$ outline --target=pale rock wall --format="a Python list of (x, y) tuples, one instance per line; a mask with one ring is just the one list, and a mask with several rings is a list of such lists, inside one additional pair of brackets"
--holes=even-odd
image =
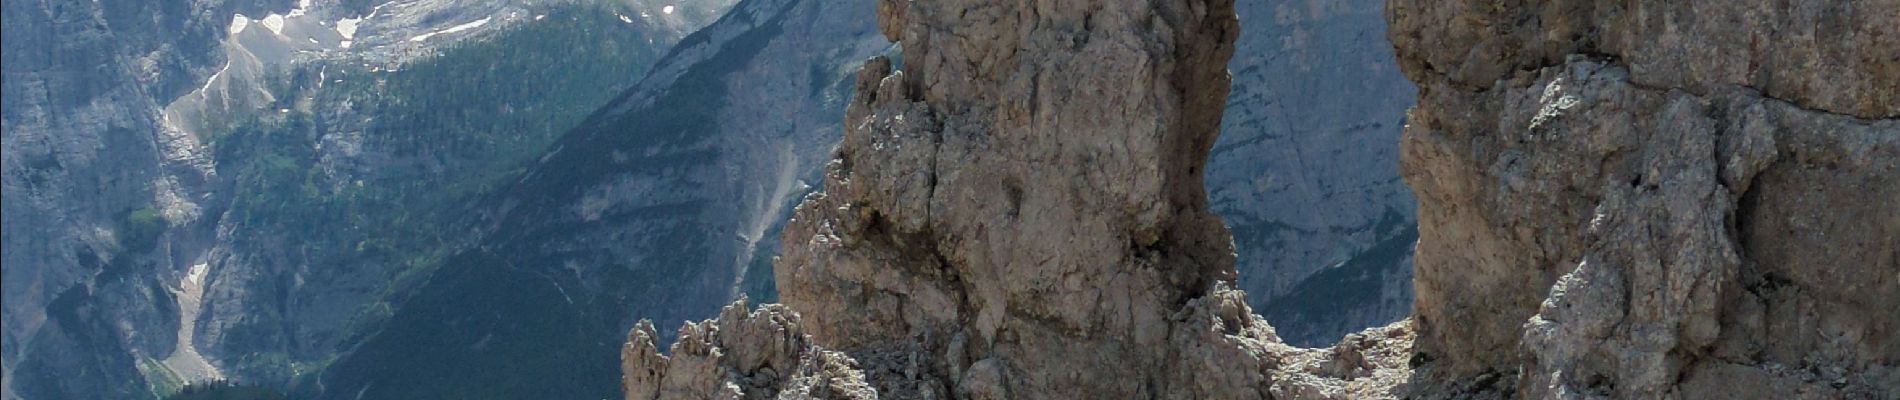
[(1545, 398), (1724, 398), (1884, 398), (1896, 395), (1900, 298), (1900, 182), (1894, 174), (1900, 167), (1900, 83), (1900, 3), (1887, 1), (1677, 3), (1396, 1), (1387, 6), (1401, 67), (1421, 88), (1402, 143), (1402, 170), (1420, 200), (1416, 279), (1419, 373), (1434, 395)]

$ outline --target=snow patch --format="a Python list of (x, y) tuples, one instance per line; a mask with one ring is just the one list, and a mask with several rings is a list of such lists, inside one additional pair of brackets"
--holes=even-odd
[(353, 40), (359, 26), (363, 18), (355, 18), (351, 19), (347, 18), (336, 21), (335, 25), (336, 31), (342, 36), (344, 40)]
[(234, 35), (248, 28), (252, 21), (250, 18), (240, 14), (234, 14), (230, 25), (226, 34)]
[(369, 19), (373, 18), (380, 13), (383, 8), (392, 4), (395, 2), (387, 2), (373, 7), (371, 13), (361, 18), (362, 19)]
[(198, 91), (201, 98), (207, 96), (210, 89), (214, 82), (218, 80), (220, 76), (229, 70), (231, 66), (231, 61), (227, 60), (223, 67), (217, 72), (209, 78), (205, 82)]
[(410, 38), (409, 41), (416, 42), (421, 42), (438, 35), (456, 33), (480, 27), (491, 21), (493, 17), (486, 17), (479, 20), (454, 26), (449, 28), (428, 33)]
[(200, 263), (191, 267), (186, 278), (186, 283), (193, 286), (202, 285), (205, 277), (208, 271), (208, 263)]
[(285, 16), (278, 14), (270, 14), (264, 18), (261, 22), (265, 27), (273, 32), (273, 34), (281, 35), (285, 24)]

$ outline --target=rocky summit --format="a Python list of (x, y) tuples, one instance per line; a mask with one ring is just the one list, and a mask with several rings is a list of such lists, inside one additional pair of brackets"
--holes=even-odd
[(716, 320), (685, 324), (669, 352), (660, 352), (652, 324), (636, 326), (621, 354), (627, 399), (707, 398), (1892, 398), (1900, 395), (1900, 313), (1900, 136), (1900, 3), (1885, 1), (1678, 3), (1391, 1), (1385, 8), (1399, 67), (1420, 89), (1400, 144), (1400, 166), (1419, 203), (1414, 318), (1349, 336), (1331, 348), (1303, 349), (1284, 344), (1237, 290), (1230, 234), (1209, 211), (1201, 180), (1228, 90), (1227, 62), (1238, 30), (1231, 1), (1074, 1), (1057, 4), (879, 1), (880, 29), (904, 48), (901, 62), (878, 58), (865, 63), (845, 119), (845, 138), (827, 169), (824, 192), (807, 196), (786, 228), (775, 272), (783, 305), (732, 304)]

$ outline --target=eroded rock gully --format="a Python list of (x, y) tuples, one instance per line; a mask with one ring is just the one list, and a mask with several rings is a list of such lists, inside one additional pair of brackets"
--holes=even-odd
[(1900, 394), (1900, 314), (1900, 129), (1898, 91), (1900, 2), (1732, 3), (1393, 1), (1387, 10), (1401, 66), (1421, 88), (1403, 140), (1402, 169), (1420, 200), (1416, 319), (1350, 336), (1332, 349), (1300, 349), (1284, 345), (1233, 289), (1232, 249), (1221, 222), (1207, 211), (1199, 169), (1216, 134), (1236, 29), (1231, 0), (1033, 3), (880, 1), (881, 30), (905, 48), (902, 72), (882, 58), (866, 63), (824, 191), (806, 199), (787, 228), (777, 278), (785, 305), (731, 305), (717, 320), (687, 325), (668, 356), (658, 350), (652, 325), (636, 327), (622, 355), (628, 398), (1724, 398), (1890, 398)]

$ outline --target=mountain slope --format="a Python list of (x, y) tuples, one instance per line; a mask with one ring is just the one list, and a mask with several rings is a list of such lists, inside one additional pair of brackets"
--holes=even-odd
[(667, 3), (614, 0), (552, 3), (433, 0), (295, 2), (6, 2), (5, 264), (4, 398), (152, 398), (190, 381), (225, 378), (277, 388), (320, 367), (380, 323), (380, 311), (444, 253), (460, 245), (452, 219), (470, 196), (538, 153), (549, 142), (627, 86), (673, 42), (724, 9), (722, 1)]
[(202, 179), (202, 174), (174, 151), (176, 140), (162, 132), (161, 105), (191, 90), (221, 62), (217, 48), (229, 14), (285, 6), (284, 1), (208, 1), (98, 2), (59, 0), (23, 0), (0, 4), (0, 26), (6, 39), (0, 50), (0, 104), (4, 104), (0, 149), (4, 221), (0, 223), (0, 279), (5, 293), (0, 354), (0, 398), (43, 398), (128, 397), (146, 395), (174, 384), (156, 361), (175, 351), (177, 316), (169, 283), (187, 269), (174, 255), (180, 247), (164, 232), (195, 214), (188, 185)]
[[(1345, 334), (1399, 320), (1410, 312), (1410, 241), (1404, 227), (1414, 225), (1414, 201), (1398, 175), (1398, 139), (1405, 111), (1416, 98), (1414, 87), (1397, 69), (1385, 31), (1384, 0), (1353, 0), (1336, 2), (1242, 1), (1234, 7), (1243, 27), (1230, 68), (1234, 81), (1219, 139), (1208, 162), (1207, 184), (1211, 208), (1221, 215), (1232, 230), (1238, 253), (1239, 285), (1288, 343), (1319, 347), (1336, 341)], [(1325, 275), (1364, 274), (1364, 284), (1346, 285)], [(1381, 251), (1394, 246), (1402, 251)]]
[(843, 65), (886, 50), (884, 43), (852, 41), (871, 32), (869, 5), (811, 1), (752, 1), (742, 2), (720, 20), (683, 40), (642, 82), (555, 143), (546, 155), (481, 203), (479, 223), (486, 237), (471, 249), (452, 256), (396, 310), (387, 326), (325, 372), (322, 396), (374, 398), (510, 398), (546, 396), (585, 398), (615, 396), (613, 347), (637, 318), (677, 321), (701, 317), (746, 289), (745, 271), (772, 256), (756, 246), (806, 188), (800, 179), (814, 176), (838, 130)]
[[(836, 82), (882, 39), (863, 25), (868, 6), (761, 2), (738, 7), (733, 15), (688, 39), (648, 78), (562, 142), (519, 182), (487, 201), (485, 250), (461, 254), (447, 262), (456, 277), (436, 277), (396, 319), (402, 320), (370, 342), (356, 360), (331, 370), (388, 371), (333, 377), (330, 387), (370, 387), (379, 394), (372, 381), (438, 365), (484, 364), (475, 354), (499, 351), (490, 346), (540, 346), (536, 363), (586, 359), (590, 351), (572, 347), (601, 346), (596, 333), (610, 328), (583, 324), (571, 330), (538, 331), (535, 325), (591, 319), (616, 321), (621, 330), (640, 317), (667, 323), (703, 317), (736, 292), (771, 299), (774, 283), (768, 266), (791, 201), (807, 190), (837, 137), (834, 119), (847, 95)], [(1299, 175), (1311, 185), (1344, 185), (1339, 192), (1275, 191), (1265, 194), (1229, 195), (1253, 188), (1254, 179), (1216, 180), (1215, 195), (1224, 212), (1248, 216), (1241, 229), (1289, 223), (1314, 224), (1310, 229), (1274, 233), (1277, 243), (1324, 255), (1286, 256), (1300, 266), (1264, 262), (1265, 256), (1294, 250), (1247, 241), (1243, 274), (1254, 283), (1303, 280), (1337, 258), (1368, 251), (1350, 264), (1360, 284), (1342, 283), (1339, 277), (1286, 286), (1286, 306), (1264, 308), (1306, 340), (1335, 339), (1342, 333), (1393, 320), (1410, 306), (1407, 268), (1409, 207), (1389, 158), (1377, 156), (1396, 133), (1397, 123), (1352, 122), (1353, 130), (1303, 141), (1313, 147), (1355, 155), (1336, 168), (1351, 172), (1352, 183), (1334, 182), (1330, 175), (1296, 173), (1312, 164), (1261, 161), (1238, 150), (1303, 142), (1297, 132), (1342, 121), (1396, 118), (1409, 98), (1409, 85), (1380, 60), (1384, 47), (1376, 7), (1363, 5), (1284, 24), (1301, 29), (1343, 25), (1326, 40), (1351, 44), (1315, 61), (1271, 58), (1259, 55), (1331, 48), (1320, 44), (1272, 46), (1275, 29), (1242, 39), (1247, 81), (1259, 86), (1233, 102), (1238, 109), (1268, 102), (1315, 117), (1299, 125), (1249, 123), (1264, 116), (1228, 119), (1236, 138), (1223, 141), (1209, 171), (1218, 176), (1249, 176), (1262, 173)], [(1290, 203), (1312, 208), (1346, 198), (1365, 207), (1312, 223), (1287, 220), (1305, 215)], [(1330, 65), (1373, 65), (1367, 72), (1381, 77), (1337, 93), (1325, 88), (1361, 80)], [(774, 22), (773, 7), (787, 7), (789, 18), (817, 18), (816, 22)], [(503, 287), (526, 293), (494, 300), (478, 297)], [(1378, 99), (1380, 112), (1358, 113), (1365, 98)], [(1289, 71), (1308, 71), (1309, 80), (1277, 77)], [(1316, 94), (1332, 100), (1322, 103), (1293, 102)], [(475, 380), (440, 374), (441, 382)], [(1273, 304), (1277, 298), (1262, 296), (1254, 304)], [(1257, 8), (1242, 16), (1268, 18)], [(533, 372), (531, 365), (500, 368)], [(830, 45), (859, 48), (840, 53)]]
[(213, 286), (207, 291), (203, 335), (210, 354), (252, 381), (284, 382), (297, 373), (316, 370), (378, 326), (390, 306), (446, 255), (472, 242), (473, 223), (460, 218), (473, 197), (494, 186), (623, 88), (628, 87), (661, 50), (651, 42), (665, 34), (620, 21), (610, 7), (575, 5), (531, 10), (540, 18), (524, 17), (499, 29), (439, 50), (439, 55), (412, 61), (393, 71), (359, 67), (354, 58), (300, 63), (265, 85), (280, 88), (264, 116), (248, 119), (215, 140), (219, 164), (229, 178), (232, 201), (219, 222), (220, 240), (207, 259)]

